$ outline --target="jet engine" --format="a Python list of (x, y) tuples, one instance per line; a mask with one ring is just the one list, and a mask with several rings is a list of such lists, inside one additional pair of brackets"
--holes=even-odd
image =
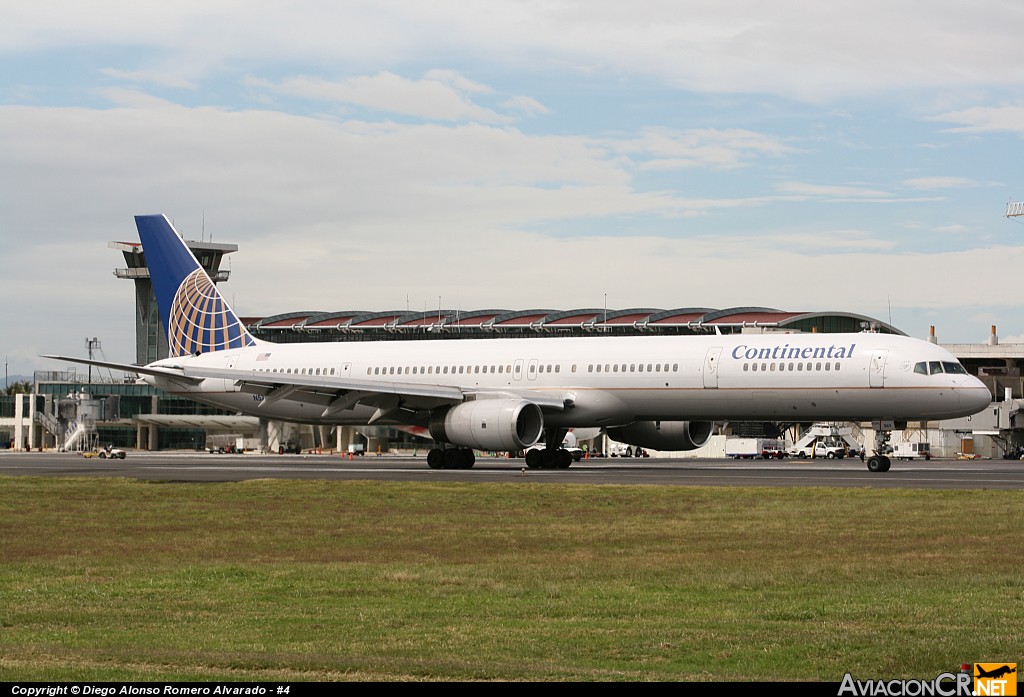
[(714, 422), (692, 421), (639, 421), (626, 426), (607, 428), (607, 435), (616, 441), (653, 450), (686, 451), (701, 447), (708, 441), (714, 430)]
[(435, 440), (470, 448), (503, 451), (524, 449), (537, 442), (543, 430), (543, 415), (539, 406), (526, 400), (508, 399), (481, 399), (465, 402), (451, 407), (434, 410), (431, 414), (429, 432)]

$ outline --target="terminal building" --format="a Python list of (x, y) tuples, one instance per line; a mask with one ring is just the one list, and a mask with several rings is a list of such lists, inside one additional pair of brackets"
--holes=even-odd
[[(278, 423), (230, 413), (164, 393), (127, 376), (85, 377), (77, 370), (37, 371), (34, 394), (0, 398), (0, 444), (16, 448), (89, 449), (101, 443), (152, 450), (234, 447), (272, 451), (307, 449), (374, 451), (395, 448), (426, 451), (429, 442), (396, 430), (379, 428), (327, 428)], [(508, 309), (457, 310), (439, 308), (425, 312), (336, 310), (294, 312), (264, 317), (242, 318), (252, 335), (272, 342), (445, 340), (549, 336), (690, 335), (708, 333), (818, 332), (829, 333), (867, 331), (900, 334), (904, 332), (880, 320), (855, 313), (787, 311), (762, 307), (729, 308), (685, 307), (669, 309), (656, 308)], [(910, 424), (897, 438), (929, 441), (934, 455), (979, 454), (990, 458), (1017, 455), (1024, 445), (1024, 376), (1024, 344), (999, 345), (994, 326), (987, 343), (943, 345), (989, 386), (993, 395), (992, 408), (967, 420)], [(126, 266), (115, 270), (116, 277), (133, 281), (136, 301), (136, 363), (143, 365), (168, 356), (168, 346), (140, 243), (110, 242), (108, 247), (122, 252)], [(226, 255), (238, 250), (237, 244), (187, 243), (214, 282), (226, 282), (231, 272), (220, 267)], [(721, 435), (771, 435), (789, 427), (792, 441), (801, 425), (732, 423)], [(855, 440), (871, 443), (870, 424), (852, 424)], [(693, 454), (708, 455), (724, 454), (721, 437)]]

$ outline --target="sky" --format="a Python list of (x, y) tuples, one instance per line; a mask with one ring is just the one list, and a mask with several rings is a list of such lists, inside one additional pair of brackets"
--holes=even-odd
[(803, 2), (789, 0), (477, 1), (124, 1), (6, 0), (0, 15), (0, 346), (10, 374), (64, 368), (39, 354), (85, 355), (85, 338), (98, 337), (107, 360), (134, 361), (134, 296), (131, 284), (112, 275), (125, 262), (107, 241), (138, 241), (133, 215), (164, 212), (186, 238), (238, 244), (222, 291), (242, 317), (311, 310), (595, 308), (768, 307), (791, 311), (845, 311), (877, 317), (923, 339), (933, 325), (941, 343), (985, 342), (994, 324), (1002, 342), (1024, 341), (1024, 315), (1017, 309), (1024, 281), (1024, 218), (1005, 218), (1007, 202), (1024, 200), (1024, 4), (1016, 0)]

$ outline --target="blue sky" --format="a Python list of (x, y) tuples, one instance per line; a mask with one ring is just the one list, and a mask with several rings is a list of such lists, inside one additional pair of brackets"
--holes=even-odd
[(23, 2), (5, 2), (0, 30), (0, 227), (6, 264), (0, 280), (0, 344), (12, 373), (55, 366), (36, 357), (49, 352), (82, 354), (85, 336), (99, 336), (110, 360), (133, 360), (134, 300), (130, 285), (110, 273), (123, 262), (107, 240), (137, 240), (132, 215), (164, 211), (186, 237), (238, 243), (225, 293), (243, 316), (299, 310), (430, 308), (532, 308), (624, 307), (765, 306), (789, 310), (843, 310), (884, 318), (922, 338), (933, 324), (942, 342), (982, 342), (994, 323), (1003, 341), (1024, 340), (1024, 320), (1017, 308), (1024, 249), (1023, 223), (1002, 217), (1007, 201), (1024, 199), (1021, 140), (1024, 126), (1024, 6), (1017, 2), (568, 2), (89, 2)]

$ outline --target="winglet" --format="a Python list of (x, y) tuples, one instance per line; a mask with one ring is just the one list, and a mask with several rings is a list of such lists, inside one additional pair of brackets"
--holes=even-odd
[(171, 356), (179, 356), (251, 346), (257, 343), (231, 309), (193, 254), (164, 215), (142, 215), (135, 218), (164, 328), (167, 336)]

